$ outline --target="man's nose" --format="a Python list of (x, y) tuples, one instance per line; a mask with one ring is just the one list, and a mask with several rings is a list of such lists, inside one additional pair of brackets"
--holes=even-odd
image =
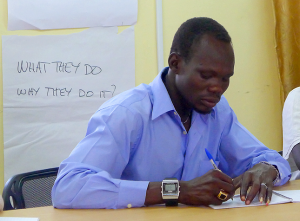
[(217, 82), (213, 84), (208, 87), (208, 91), (212, 93), (214, 93), (220, 96), (221, 95), (222, 95), (224, 91), (223, 86), (221, 83)]

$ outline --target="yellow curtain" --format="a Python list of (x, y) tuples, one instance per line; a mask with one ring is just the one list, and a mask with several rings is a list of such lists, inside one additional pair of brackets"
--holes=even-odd
[(282, 85), (282, 97), (284, 101), (290, 91), (296, 87), (300, 87), (300, 0), (273, 0), (275, 15), (275, 19), (276, 25), (275, 29), (276, 37), (276, 48), (278, 60), (279, 68), (280, 78)]

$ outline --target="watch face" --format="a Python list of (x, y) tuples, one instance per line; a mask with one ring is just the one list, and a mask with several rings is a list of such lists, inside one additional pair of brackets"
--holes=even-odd
[(177, 194), (178, 187), (178, 183), (164, 183), (163, 186), (163, 194)]

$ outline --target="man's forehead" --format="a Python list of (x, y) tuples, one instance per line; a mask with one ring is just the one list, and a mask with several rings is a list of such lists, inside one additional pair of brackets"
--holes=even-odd
[(191, 48), (191, 50), (194, 50), (200, 47), (208, 47), (217, 46), (219, 47), (223, 45), (223, 47), (231, 47), (232, 49), (232, 45), (231, 42), (229, 42), (219, 39), (215, 36), (211, 34), (205, 34), (200, 38), (195, 40), (192, 45)]

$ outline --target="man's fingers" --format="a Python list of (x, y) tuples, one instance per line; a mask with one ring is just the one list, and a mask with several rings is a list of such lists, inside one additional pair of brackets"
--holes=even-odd
[[(242, 201), (246, 201), (245, 204), (247, 205), (251, 203), (254, 198), (257, 194), (258, 192), (259, 201), (262, 202), (266, 202), (267, 206), (270, 203), (272, 195), (273, 183), (272, 183), (275, 178), (276, 174), (276, 168), (272, 166), (261, 163), (258, 163), (251, 168), (242, 175), (234, 179), (233, 182), (234, 185), (237, 189), (240, 185), (240, 197)], [(250, 191), (248, 191), (250, 185), (251, 187)]]
[(233, 181), (232, 178), (227, 175), (219, 170), (215, 170), (217, 169), (213, 170), (212, 169), (212, 173), (215, 173), (216, 177), (223, 181), (231, 184), (232, 185), (233, 185)]
[(221, 189), (227, 193), (228, 193), (228, 196), (231, 195), (229, 196), (233, 195), (235, 190), (233, 185), (223, 181), (220, 181), (219, 185), (218, 185), (220, 189), (219, 192)]
[(246, 199), (248, 189), (251, 184), (250, 181), (251, 183), (252, 179), (250, 175), (246, 172), (247, 173), (244, 173), (242, 181), (241, 179), (240, 192), (240, 199), (243, 201), (247, 200)]
[(261, 203), (265, 202), (267, 193), (267, 189), (268, 189), (267, 185), (265, 183), (261, 183), (260, 185), (260, 189), (258, 198), (260, 202)]
[(241, 185), (241, 183), (243, 175), (242, 173), (241, 175), (233, 179), (233, 183), (235, 190), (239, 188)]
[[(235, 189), (233, 184), (233, 180), (229, 176), (218, 170), (213, 170), (209, 172), (211, 173), (211, 177), (214, 177), (212, 181), (213, 183), (217, 184), (214, 189), (214, 195), (218, 201), (214, 203), (216, 205), (227, 200), (232, 196), (234, 195)], [(227, 194), (228, 194), (226, 198), (227, 199), (221, 200), (218, 196), (221, 190), (223, 192)]]
[(262, 183), (259, 185), (258, 183), (254, 183), (252, 186), (250, 191), (247, 196), (245, 204), (248, 205), (249, 205), (257, 194), (259, 191), (258, 198), (260, 202), (260, 203), (265, 202), (267, 206), (270, 202), (272, 197), (272, 191), (273, 187), (272, 183), (270, 184)]
[(220, 205), (225, 201), (222, 201), (216, 197), (215, 196), (212, 200), (211, 198), (211, 203), (209, 204), (216, 205)]
[(245, 204), (248, 205), (250, 204), (255, 197), (259, 191), (261, 187), (260, 183), (253, 183), (253, 184), (248, 194), (247, 195)]
[(272, 195), (273, 185), (271, 184), (269, 185), (268, 185), (266, 197), (266, 202), (265, 200), (266, 204), (266, 205), (270, 205), (269, 204), (271, 201)]
[(217, 195), (219, 193), (220, 189), (221, 189), (227, 193), (228, 193), (228, 196), (230, 196), (234, 194), (235, 190), (233, 183), (232, 177), (231, 179), (228, 175), (227, 175), (218, 170), (214, 170), (213, 172), (216, 178), (219, 179), (218, 187), (219, 187)]

